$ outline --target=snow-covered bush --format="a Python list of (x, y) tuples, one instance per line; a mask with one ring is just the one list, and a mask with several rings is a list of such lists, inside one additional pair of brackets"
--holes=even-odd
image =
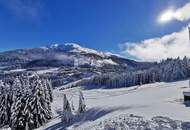
[(71, 109), (70, 104), (65, 94), (64, 93), (63, 104), (63, 109), (62, 118), (62, 122), (63, 122), (67, 124), (71, 122), (72, 118), (72, 113)]
[(120, 115), (118, 116), (109, 118), (99, 122), (92, 125), (88, 125), (82, 128), (78, 127), (77, 129), (90, 130), (189, 130), (190, 128), (190, 123), (188, 122), (177, 121), (166, 117), (162, 117), (158, 116), (159, 117), (154, 117), (151, 119), (146, 119), (140, 116), (130, 115)]
[(79, 101), (78, 114), (83, 113), (86, 111), (86, 107), (83, 94), (82, 91), (79, 91)]

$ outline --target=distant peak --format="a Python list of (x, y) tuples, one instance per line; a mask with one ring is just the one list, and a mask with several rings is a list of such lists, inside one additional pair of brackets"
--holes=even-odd
[(81, 47), (79, 44), (75, 43), (66, 43), (63, 45), (76, 47)]
[(40, 47), (43, 49), (47, 49), (45, 50), (50, 49), (62, 51), (68, 52), (83, 53), (90, 54), (94, 54), (98, 55), (102, 57), (106, 57), (111, 55), (111, 53), (107, 53), (95, 50), (96, 49), (92, 49), (83, 47), (76, 43), (67, 43), (59, 44), (55, 43), (57, 44), (52, 44), (45, 47)]
[(56, 48), (60, 45), (58, 44), (54, 44), (50, 45), (50, 48)]
[[(58, 43), (54, 44), (48, 45), (45, 47), (51, 49), (56, 49), (66, 47), (78, 48), (82, 48), (79, 44), (75, 43), (69, 43), (57, 44)], [(43, 46), (42, 48), (44, 48)]]

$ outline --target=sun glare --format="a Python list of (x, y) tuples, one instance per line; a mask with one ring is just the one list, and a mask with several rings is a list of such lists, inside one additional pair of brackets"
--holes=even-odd
[(163, 12), (159, 18), (159, 22), (162, 23), (168, 22), (169, 21), (173, 19), (175, 14), (176, 13), (171, 10), (169, 10), (164, 12)]

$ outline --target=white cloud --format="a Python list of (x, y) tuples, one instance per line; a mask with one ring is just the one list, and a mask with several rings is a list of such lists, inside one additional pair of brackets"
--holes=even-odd
[(190, 10), (190, 3), (187, 3), (186, 5), (180, 8), (175, 11), (175, 18), (178, 20), (182, 21), (189, 20), (190, 18), (190, 12), (189, 14)]
[[(189, 40), (188, 31), (187, 27), (186, 27), (177, 32), (160, 37), (148, 39), (146, 39), (140, 42), (134, 43), (128, 42), (120, 45), (120, 47), (122, 50), (121, 54), (128, 56), (133, 57), (136, 59), (144, 61), (159, 61), (163, 59), (170, 58), (175, 58), (179, 56), (181, 58), (185, 56), (186, 56), (190, 57), (190, 44)], [(179, 21), (186, 21), (190, 19), (190, 2), (189, 2), (182, 7), (175, 10), (170, 10), (166, 11), (161, 15), (159, 19), (164, 22), (173, 19), (175, 19)]]
[(163, 59), (170, 58), (182, 57), (186, 56), (190, 57), (190, 46), (188, 33), (188, 29), (186, 28), (185, 28), (181, 30), (182, 31), (171, 33), (173, 34), (166, 35), (162, 37), (158, 38), (155, 38), (144, 40), (138, 43), (132, 43), (128, 42), (121, 45), (122, 52), (120, 52), (124, 55), (135, 57), (137, 59), (144, 61), (159, 61)]
[(169, 9), (163, 12), (159, 17), (159, 22), (166, 22), (174, 19), (180, 21), (186, 21), (190, 19), (190, 12), (189, 14), (190, 10), (190, 3), (185, 4), (183, 7), (182, 7), (175, 10), (171, 9)]

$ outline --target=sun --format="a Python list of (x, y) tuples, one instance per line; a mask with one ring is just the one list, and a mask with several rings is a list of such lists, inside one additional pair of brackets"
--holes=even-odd
[(168, 10), (164, 12), (160, 15), (159, 20), (160, 23), (164, 23), (172, 20), (175, 16), (175, 12), (171, 10)]

